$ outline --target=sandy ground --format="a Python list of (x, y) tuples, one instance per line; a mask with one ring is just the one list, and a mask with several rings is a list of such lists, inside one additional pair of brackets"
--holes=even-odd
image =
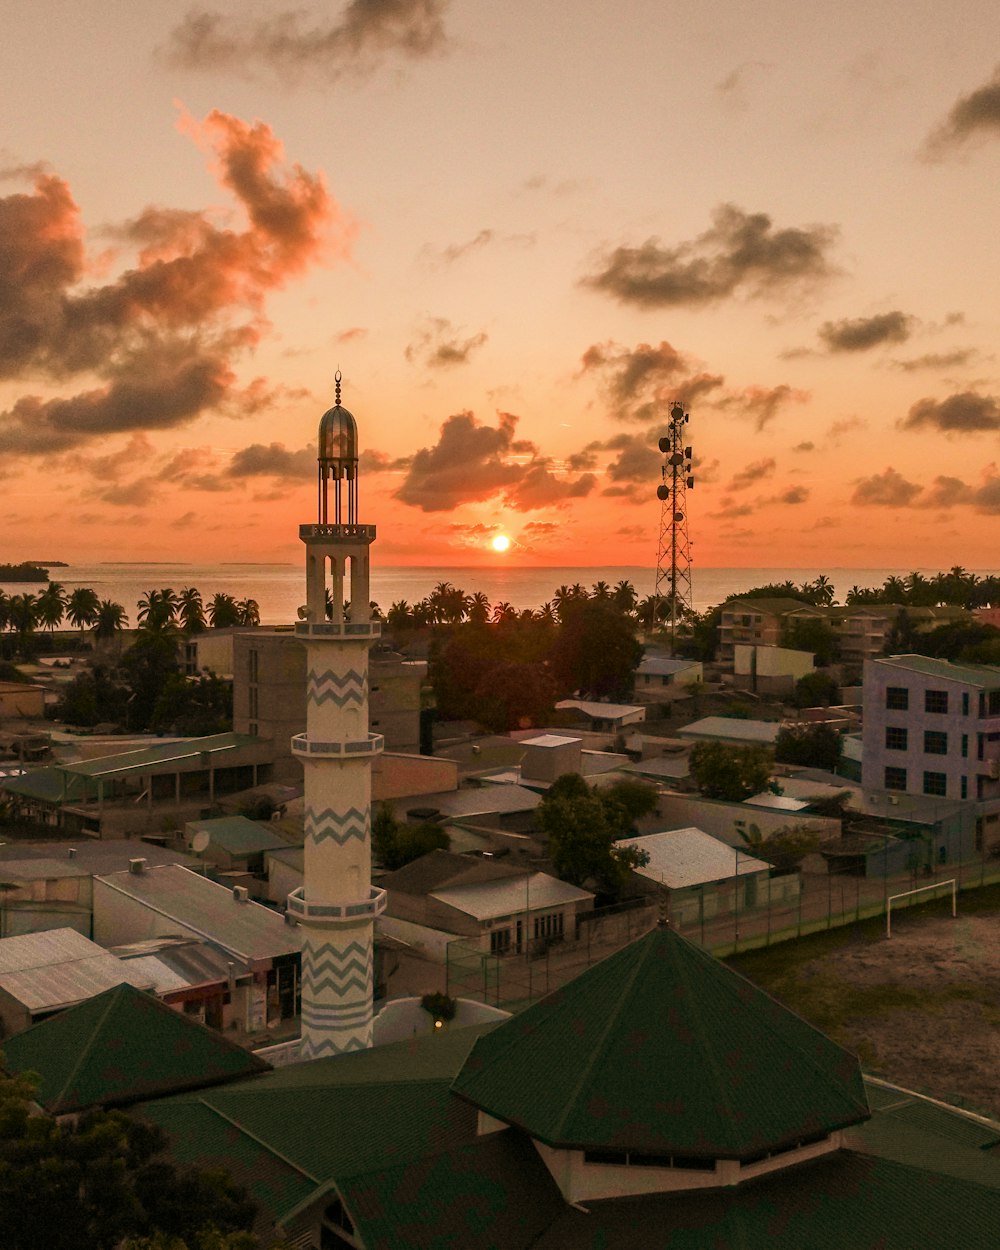
[(1000, 915), (957, 916), (901, 920), (888, 941), (884, 936), (874, 942), (854, 941), (818, 959), (801, 964), (773, 993), (796, 1006), (809, 1019), (817, 1007), (815, 1021), (860, 1055), (866, 1070), (898, 1083), (1000, 1118)]

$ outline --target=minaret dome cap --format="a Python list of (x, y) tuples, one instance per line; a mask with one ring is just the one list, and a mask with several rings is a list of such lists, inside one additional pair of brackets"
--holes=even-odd
[(318, 459), (321, 465), (325, 464), (334, 469), (334, 476), (341, 476), (337, 469), (350, 469), (348, 476), (352, 476), (358, 460), (358, 437), (357, 426), (354, 416), (340, 404), (341, 378), (339, 371), (336, 376), (336, 403), (321, 418), (318, 435)]

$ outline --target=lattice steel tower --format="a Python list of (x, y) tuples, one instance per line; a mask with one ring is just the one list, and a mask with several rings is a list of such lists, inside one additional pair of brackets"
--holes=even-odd
[(664, 458), (656, 497), (661, 501), (661, 511), (654, 597), (659, 609), (661, 600), (669, 611), (670, 621), (671, 651), (675, 645), (678, 620), (693, 611), (691, 543), (688, 518), (687, 491), (695, 486), (692, 471), (692, 447), (684, 445), (684, 428), (689, 421), (689, 414), (685, 413), (681, 404), (676, 402), (671, 405), (667, 433), (659, 439), (658, 447)]

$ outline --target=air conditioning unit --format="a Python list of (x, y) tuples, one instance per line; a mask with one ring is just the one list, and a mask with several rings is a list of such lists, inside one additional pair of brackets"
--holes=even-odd
[(889, 804), (894, 805), (899, 805), (899, 800), (898, 796), (894, 795), (889, 795), (888, 800)]

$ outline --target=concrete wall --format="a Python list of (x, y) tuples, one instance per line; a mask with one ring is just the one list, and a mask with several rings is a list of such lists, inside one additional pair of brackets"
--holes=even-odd
[(45, 689), (41, 686), (10, 682), (0, 682), (0, 718), (41, 718), (44, 714), (44, 703)]
[(378, 932), (405, 942), (426, 958), (441, 964), (447, 963), (447, 948), (452, 941), (465, 940), (460, 934), (446, 932), (383, 913), (376, 923)]
[(372, 760), (372, 803), (451, 791), (458, 789), (458, 765), (456, 761), (434, 757), (386, 752)]

